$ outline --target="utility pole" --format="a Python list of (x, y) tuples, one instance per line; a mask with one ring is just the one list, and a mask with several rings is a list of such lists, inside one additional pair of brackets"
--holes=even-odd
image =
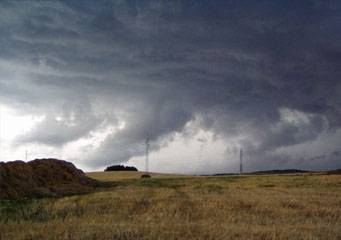
[(5, 159), (2, 159), (2, 107), (0, 103), (0, 161), (2, 161)]
[(28, 151), (26, 149), (25, 154), (25, 159), (27, 163), (28, 157)]
[(240, 152), (240, 174), (244, 173), (243, 172), (243, 150), (241, 147)]
[(145, 143), (146, 145), (146, 161), (145, 170), (147, 174), (149, 171), (149, 154), (150, 142), (149, 144), (150, 140), (148, 135)]

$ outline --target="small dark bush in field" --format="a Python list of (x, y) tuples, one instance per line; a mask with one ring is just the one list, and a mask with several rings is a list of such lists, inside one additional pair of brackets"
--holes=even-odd
[(116, 165), (112, 165), (114, 166), (110, 166), (105, 169), (105, 171), (138, 171), (137, 168), (130, 166)]
[(141, 175), (141, 178), (150, 178), (152, 177), (148, 174), (145, 174)]

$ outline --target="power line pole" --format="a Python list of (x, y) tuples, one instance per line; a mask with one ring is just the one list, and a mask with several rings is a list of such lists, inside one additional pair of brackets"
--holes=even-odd
[(243, 172), (243, 150), (241, 147), (240, 152), (240, 174), (244, 173)]
[(149, 156), (150, 140), (148, 135), (145, 143), (146, 145), (146, 161), (145, 170), (147, 174), (149, 171)]
[(25, 154), (25, 159), (27, 163), (28, 157), (28, 151), (26, 149)]
[(0, 103), (0, 161), (2, 161), (5, 159), (2, 159), (2, 107)]

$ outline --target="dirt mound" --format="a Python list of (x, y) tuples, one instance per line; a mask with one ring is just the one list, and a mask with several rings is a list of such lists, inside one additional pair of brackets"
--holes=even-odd
[(5, 162), (0, 162), (0, 198), (8, 199), (53, 196), (60, 196), (91, 191), (96, 184), (96, 181), (85, 176), (83, 172), (75, 167), (72, 163), (55, 159), (38, 159), (26, 163), (22, 161), (16, 161), (4, 163)]

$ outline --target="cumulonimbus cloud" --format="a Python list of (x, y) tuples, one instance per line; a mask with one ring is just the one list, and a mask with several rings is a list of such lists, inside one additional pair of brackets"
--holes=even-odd
[[(316, 141), (334, 141), (341, 124), (341, 73), (339, 68), (341, 61), (341, 32), (338, 26), (341, 5), (336, 1), (305, 1), (285, 3), (281, 1), (250, 1), (246, 3), (231, 1), (178, 1), (170, 3), (155, 1), (104, 1), (100, 3), (89, 1), (28, 2), (16, 1), (3, 1), (0, 10), (0, 87), (1, 101), (8, 105), (21, 104), (30, 112), (48, 113), (48, 117), (24, 136), (19, 137), (21, 141), (60, 146), (87, 136), (98, 128), (125, 122), (125, 127), (106, 136), (102, 143), (87, 156), (86, 162), (93, 166), (101, 166), (110, 162), (123, 162), (133, 157), (145, 154), (141, 144), (149, 133), (156, 150), (176, 132), (181, 133), (188, 122), (195, 122), (199, 129), (206, 129), (229, 140), (234, 139), (251, 154), (254, 161), (254, 169), (261, 165), (275, 163), (274, 167), (286, 167), (295, 162), (302, 162), (303, 157), (289, 151), (297, 146), (316, 145)], [(323, 162), (328, 160), (328, 167), (340, 166), (338, 155), (332, 154), (341, 150), (336, 146), (313, 166), (323, 167)], [(308, 160), (301, 167), (310, 168)], [(314, 159), (310, 154), (306, 154), (308, 159)], [(62, 120), (55, 119), (63, 114)]]

